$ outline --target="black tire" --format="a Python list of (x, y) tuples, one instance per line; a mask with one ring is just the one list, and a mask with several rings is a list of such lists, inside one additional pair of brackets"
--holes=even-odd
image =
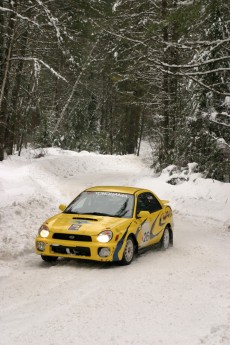
[(166, 227), (164, 231), (163, 235), (161, 239), (160, 244), (162, 250), (167, 250), (169, 248), (170, 242), (170, 231), (168, 227)]
[(41, 255), (42, 260), (45, 260), (43, 261), (51, 263), (57, 261), (58, 257), (50, 256)]
[(135, 245), (132, 237), (130, 236), (129, 236), (126, 241), (125, 247), (123, 255), (121, 262), (122, 265), (128, 265), (132, 262), (135, 255)]

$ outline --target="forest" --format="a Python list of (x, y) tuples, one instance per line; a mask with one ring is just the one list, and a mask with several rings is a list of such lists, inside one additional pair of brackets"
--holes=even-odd
[(139, 154), (141, 142), (147, 139), (152, 149), (152, 166), (157, 172), (174, 163), (181, 169), (191, 162), (197, 162), (199, 171), (206, 177), (226, 182), (230, 179), (230, 0), (57, 0), (0, 0), (0, 161), (12, 154), (20, 154), (22, 148), (31, 145), (36, 148), (50, 147), (54, 146), (77, 151), (85, 150), (107, 154)]

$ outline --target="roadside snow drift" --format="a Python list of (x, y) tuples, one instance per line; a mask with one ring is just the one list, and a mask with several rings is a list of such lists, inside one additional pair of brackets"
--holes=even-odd
[[(0, 163), (0, 287), (1, 304), (0, 325), (0, 345), (22, 345), (26, 344), (69, 345), (124, 345), (230, 345), (230, 185), (213, 180), (202, 179), (198, 174), (191, 174), (189, 181), (175, 186), (165, 183), (168, 178), (167, 171), (157, 178), (143, 160), (133, 155), (123, 156), (102, 155), (86, 152), (77, 153), (53, 148), (45, 150), (45, 157), (33, 158), (38, 154), (33, 151), (24, 151), (22, 157), (12, 156)], [(165, 252), (151, 250), (136, 258), (130, 266), (124, 267), (77, 260), (60, 259), (56, 265), (51, 266), (41, 261), (40, 257), (34, 254), (34, 241), (39, 227), (45, 219), (59, 212), (58, 206), (61, 202), (67, 204), (85, 188), (96, 185), (124, 185), (148, 188), (155, 192), (160, 198), (169, 200), (173, 210), (175, 222), (174, 247)]]
[(223, 232), (227, 231), (230, 221), (230, 184), (226, 184), (213, 180), (207, 180), (200, 178), (174, 186), (166, 183), (167, 177), (164, 173), (160, 178), (155, 178), (151, 170), (137, 157), (133, 155), (123, 156), (114, 156), (83, 152), (79, 153), (52, 148), (46, 149), (46, 157), (36, 158), (36, 151), (25, 151), (23, 157), (11, 156), (7, 160), (0, 163), (0, 193), (1, 197), (0, 220), (0, 258), (14, 257), (25, 251), (29, 252), (33, 250), (34, 238), (40, 226), (45, 219), (59, 212), (58, 206), (61, 202), (67, 204), (84, 189), (96, 185), (122, 185), (142, 187), (152, 190), (162, 199), (169, 199), (175, 214), (191, 216), (198, 216), (206, 219), (206, 221), (219, 220), (223, 225)]

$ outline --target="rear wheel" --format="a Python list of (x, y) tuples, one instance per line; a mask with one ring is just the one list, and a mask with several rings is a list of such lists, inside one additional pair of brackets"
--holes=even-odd
[(161, 249), (164, 250), (168, 249), (170, 242), (170, 236), (169, 229), (170, 228), (166, 227), (163, 234), (161, 241)]
[(125, 265), (129, 265), (132, 261), (134, 257), (135, 253), (135, 247), (134, 242), (131, 236), (129, 236), (126, 242), (125, 248), (124, 250), (123, 257), (121, 261), (122, 264)]
[(59, 257), (49, 256), (41, 255), (41, 258), (46, 262), (55, 262), (58, 258)]

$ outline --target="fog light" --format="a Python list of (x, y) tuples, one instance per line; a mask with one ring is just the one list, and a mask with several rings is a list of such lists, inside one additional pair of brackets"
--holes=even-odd
[(38, 242), (36, 243), (37, 249), (37, 250), (42, 251), (46, 250), (45, 249), (45, 243), (43, 242)]
[(100, 248), (99, 251), (99, 256), (102, 257), (108, 257), (110, 254), (110, 249), (108, 248)]

